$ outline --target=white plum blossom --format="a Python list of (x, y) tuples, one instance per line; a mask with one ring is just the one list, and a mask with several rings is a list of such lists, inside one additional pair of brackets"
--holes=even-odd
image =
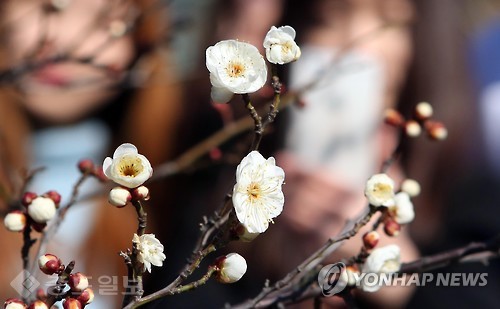
[(226, 103), (232, 98), (233, 94), (241, 94), (252, 93), (262, 88), (267, 79), (267, 67), (263, 58), (256, 47), (248, 43), (241, 42), (234, 40), (225, 40), (219, 42), (213, 46), (208, 47), (206, 51), (206, 66), (210, 73), (210, 79), (212, 86), (211, 97), (214, 102), (222, 103)]
[(29, 307), (22, 301), (18, 299), (12, 298), (5, 300), (4, 307), (2, 308), (7, 309), (25, 309)]
[(132, 144), (128, 143), (124, 143), (117, 148), (113, 154), (113, 158), (107, 157), (103, 163), (103, 172), (108, 178), (116, 183), (128, 188), (134, 188), (141, 185), (152, 176), (153, 170), (150, 163), (146, 157), (138, 153), (137, 148)]
[[(364, 264), (362, 269), (362, 273), (367, 274), (372, 273), (379, 274), (383, 273), (387, 274), (394, 273), (399, 271), (401, 265), (400, 258), (400, 248), (396, 245), (390, 245), (378, 248), (372, 251), (366, 260)], [(380, 284), (373, 284), (373, 282), (366, 282), (366, 280), (361, 280), (361, 286), (364, 291), (371, 292), (375, 292), (380, 288)]]
[(294, 40), (296, 35), (295, 29), (290, 26), (283, 26), (278, 28), (273, 25), (265, 37), (263, 45), (266, 51), (266, 57), (269, 62), (276, 64), (283, 64), (295, 61), (300, 57), (301, 53), (300, 49)]
[(223, 257), (217, 262), (217, 266), (219, 269), (217, 276), (217, 281), (224, 283), (233, 283), (241, 279), (246, 272), (247, 268), (247, 264), (245, 259), (240, 255), (236, 253), (231, 253)]
[(366, 184), (364, 193), (368, 200), (370, 204), (377, 207), (382, 206), (394, 206), (394, 182), (387, 174), (382, 173), (380, 174), (376, 174), (369, 178)]
[(233, 193), (232, 200), (238, 220), (243, 224), (249, 233), (261, 233), (267, 230), (270, 222), (282, 212), (284, 203), (284, 196), (281, 188), (284, 180), (284, 170), (276, 165), (275, 160), (272, 156), (266, 160), (258, 151), (252, 151), (245, 157), (237, 167), (236, 176), (236, 183), (233, 189)]
[(142, 263), (144, 267), (144, 271), (148, 270), (147, 271), (151, 273), (151, 265), (153, 265), (161, 267), (166, 257), (164, 253), (163, 254), (164, 247), (154, 234), (146, 234), (139, 236), (134, 233), (133, 242), (136, 246), (139, 253), (138, 256), (138, 261)]
[(409, 223), (413, 220), (415, 216), (413, 204), (410, 199), (410, 196), (405, 192), (401, 192), (396, 194), (394, 199), (395, 203), (394, 206), (389, 207), (389, 211), (393, 217), (395, 221), (399, 224), (405, 224)]
[(16, 210), (17, 211), (12, 211), (5, 216), (4, 220), (4, 224), (8, 231), (17, 232), (23, 231), (26, 225), (26, 216), (23, 212)]
[(127, 203), (131, 201), (132, 197), (132, 195), (129, 190), (122, 187), (116, 187), (112, 189), (111, 189), (108, 196), (108, 200), (112, 205), (121, 208), (119, 207), (124, 207)]
[(46, 223), (53, 218), (56, 213), (56, 206), (53, 200), (49, 198), (45, 197), (38, 197), (33, 199), (27, 208), (28, 215), (36, 222), (41, 224)]

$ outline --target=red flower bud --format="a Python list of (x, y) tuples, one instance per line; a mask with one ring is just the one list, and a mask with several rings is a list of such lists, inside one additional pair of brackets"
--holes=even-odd
[(51, 275), (55, 273), (59, 273), (61, 270), (61, 266), (62, 264), (60, 259), (56, 256), (52, 254), (46, 254), (39, 257), (38, 262), (39, 267), (42, 272), (48, 275)]
[(85, 275), (79, 272), (70, 275), (68, 283), (72, 291), (80, 292), (88, 288), (89, 284), (88, 279)]
[(82, 174), (89, 174), (93, 173), (95, 167), (93, 161), (89, 159), (85, 159), (78, 162), (78, 168)]
[(385, 112), (384, 118), (384, 122), (390, 125), (397, 127), (401, 127), (404, 125), (405, 121), (404, 117), (397, 110), (393, 109), (387, 109)]
[(34, 199), (38, 197), (39, 196), (35, 193), (31, 192), (25, 192), (22, 197), (21, 202), (25, 207), (28, 207)]
[(66, 298), (63, 304), (63, 308), (66, 309), (82, 309), (83, 306), (82, 305), (77, 299), (73, 298)]
[(426, 121), (425, 126), (428, 135), (431, 139), (436, 140), (443, 140), (447, 138), (448, 134), (448, 132), (446, 128), (443, 123), (435, 121)]
[(379, 241), (380, 237), (377, 231), (371, 231), (366, 233), (363, 236), (363, 243), (366, 249), (370, 250), (376, 247)]
[(61, 196), (57, 191), (53, 190), (49, 191), (42, 195), (45, 197), (47, 197), (54, 201), (55, 204), (57, 208), (58, 208), (61, 201)]
[(401, 228), (400, 224), (399, 224), (395, 221), (391, 219), (388, 219), (384, 221), (384, 232), (389, 236), (398, 236), (400, 232)]
[(79, 300), (81, 304), (85, 306), (85, 305), (89, 304), (93, 301), (94, 297), (94, 293), (92, 289), (91, 288), (87, 288), (82, 291), (82, 292), (77, 298), (78, 302)]

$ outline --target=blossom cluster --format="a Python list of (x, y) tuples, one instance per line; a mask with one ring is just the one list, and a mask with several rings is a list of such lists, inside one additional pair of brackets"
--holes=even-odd
[[(212, 86), (211, 97), (214, 102), (223, 103), (230, 101), (234, 94), (244, 94), (256, 92), (263, 87), (267, 80), (267, 67), (263, 57), (257, 48), (251, 44), (234, 40), (225, 40), (217, 43), (213, 46), (208, 47), (206, 51), (206, 66), (210, 73), (210, 79)], [(266, 57), (269, 62), (275, 64), (284, 64), (297, 60), (301, 54), (300, 50), (295, 41), (295, 30), (289, 26), (285, 26), (277, 28), (274, 25), (269, 31), (264, 39), (263, 46), (266, 52)]]

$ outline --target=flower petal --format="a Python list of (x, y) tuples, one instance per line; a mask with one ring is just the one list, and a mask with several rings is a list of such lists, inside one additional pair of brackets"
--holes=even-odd
[(117, 158), (125, 154), (138, 154), (138, 151), (134, 144), (128, 143), (124, 143), (118, 147), (115, 151), (113, 155), (113, 159)]
[(211, 98), (214, 102), (219, 103), (226, 103), (230, 101), (234, 94), (234, 93), (225, 88), (212, 86), (211, 91)]

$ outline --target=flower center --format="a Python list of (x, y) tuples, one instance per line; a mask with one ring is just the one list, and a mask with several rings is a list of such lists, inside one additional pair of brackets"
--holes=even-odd
[(260, 185), (257, 183), (253, 182), (248, 186), (247, 191), (248, 195), (252, 201), (258, 199), (261, 195), (262, 192), (261, 191)]
[(118, 167), (119, 172), (122, 176), (131, 177), (135, 177), (139, 174), (144, 170), (144, 168), (140, 159), (141, 158), (133, 157), (125, 157), (120, 160)]
[(373, 192), (373, 193), (375, 197), (380, 198), (389, 198), (392, 191), (391, 186), (387, 184), (378, 183), (374, 185)]
[(237, 77), (243, 76), (245, 71), (245, 67), (243, 64), (236, 62), (231, 62), (227, 68), (226, 69), (229, 76), (234, 78)]

